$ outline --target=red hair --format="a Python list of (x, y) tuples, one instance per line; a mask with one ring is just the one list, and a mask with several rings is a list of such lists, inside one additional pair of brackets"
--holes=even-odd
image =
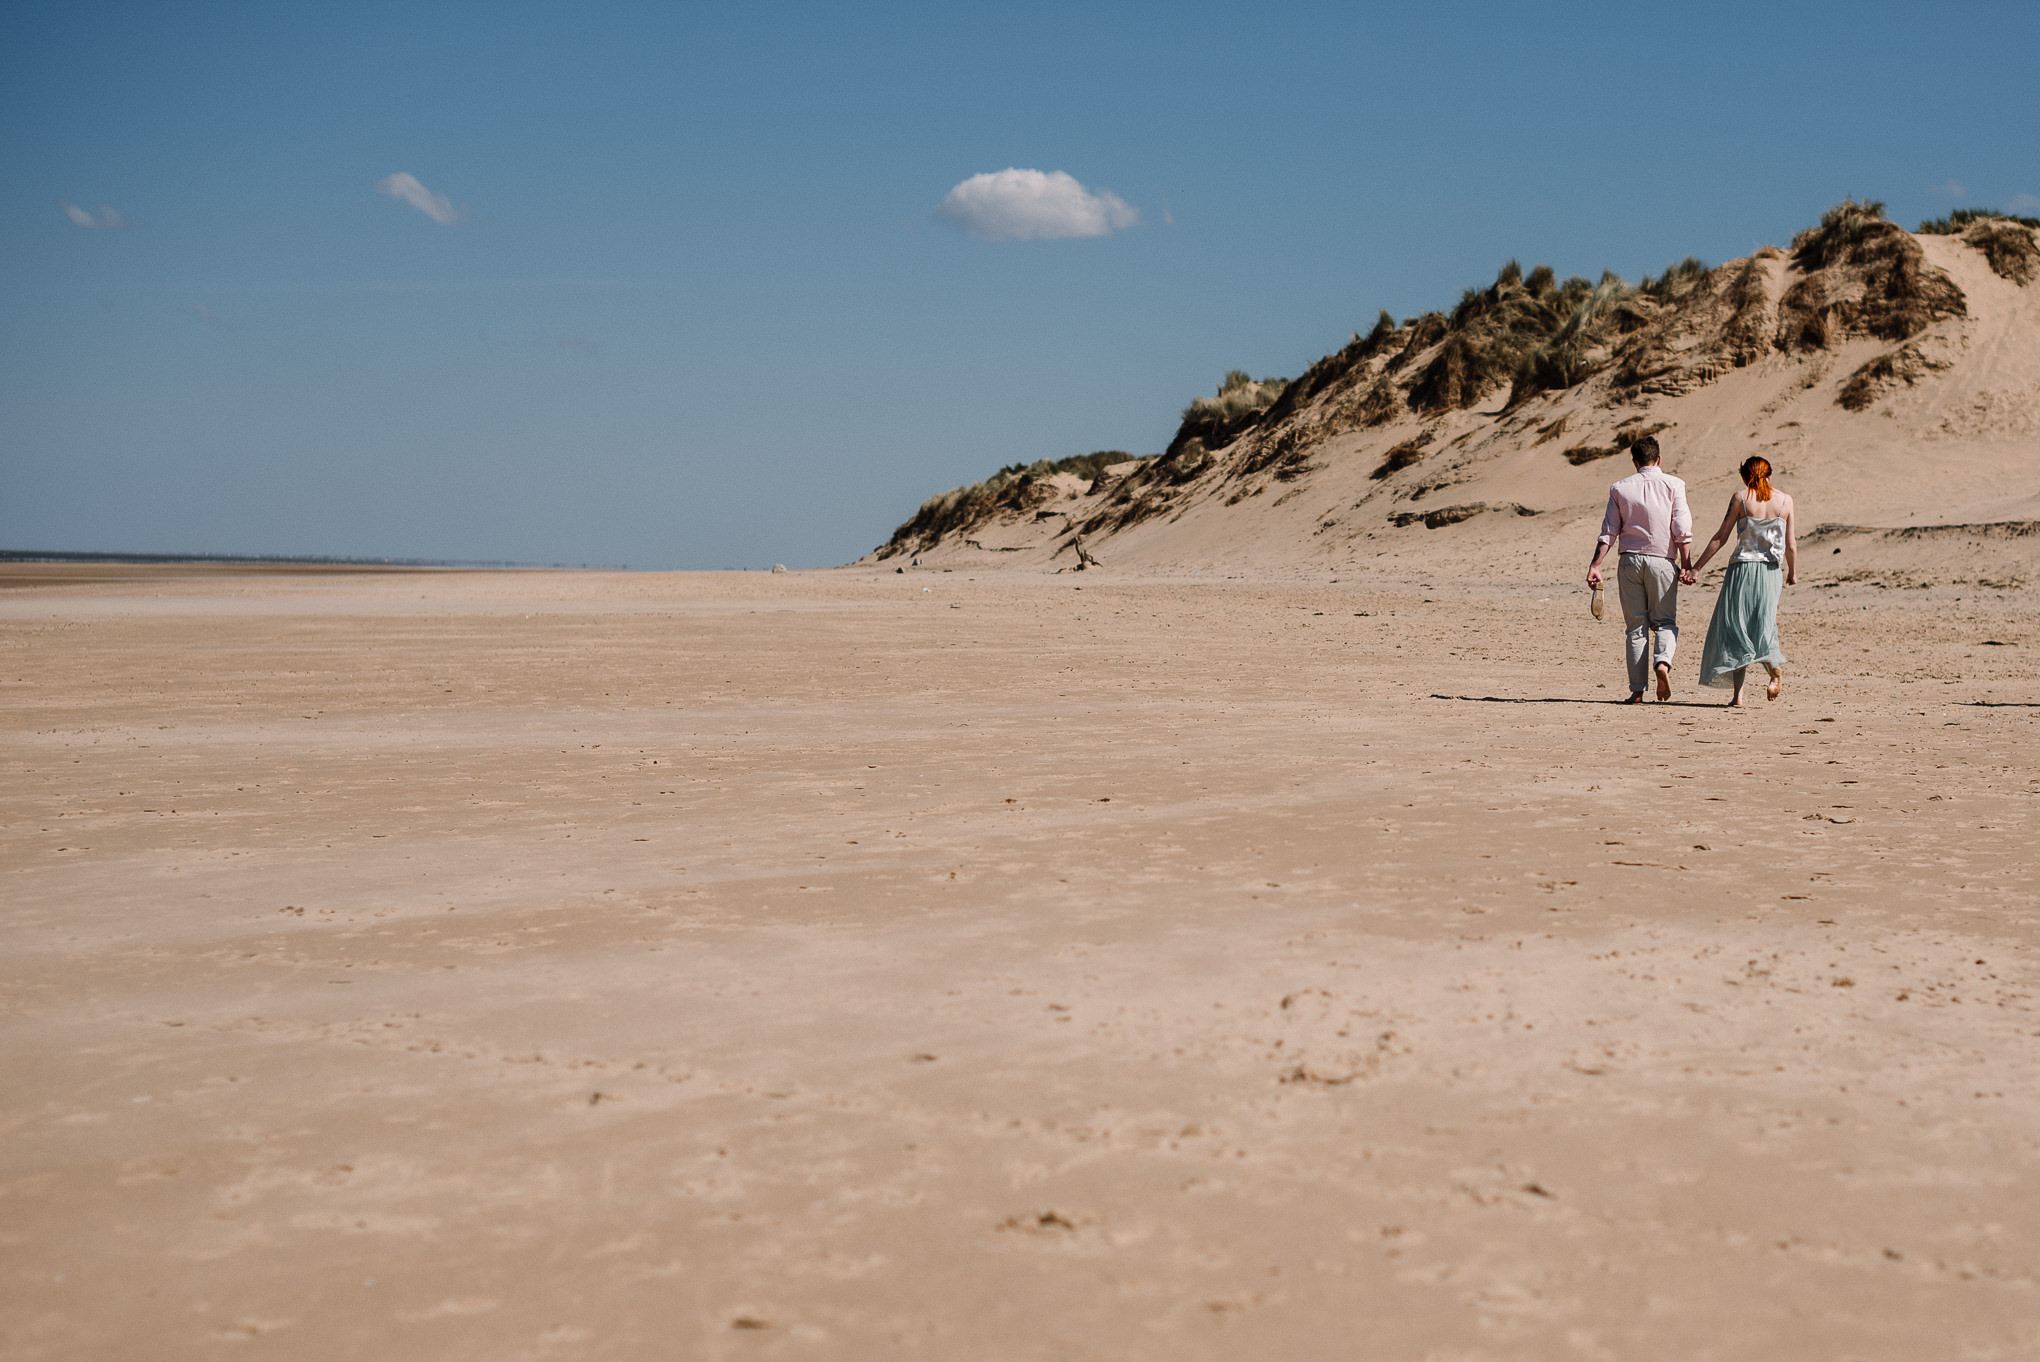
[(1751, 488), (1760, 502), (1770, 500), (1774, 491), (1768, 477), (1773, 469), (1769, 461), (1761, 456), (1751, 456), (1740, 465), (1740, 475), (1747, 486)]

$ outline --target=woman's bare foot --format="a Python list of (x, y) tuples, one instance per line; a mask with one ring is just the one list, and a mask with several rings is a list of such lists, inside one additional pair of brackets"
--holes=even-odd
[(1668, 663), (1658, 663), (1655, 668), (1657, 677), (1656, 690), (1657, 699), (1662, 703), (1669, 700), (1671, 695), (1670, 670)]
[(1779, 698), (1782, 689), (1783, 677), (1782, 671), (1773, 670), (1765, 692), (1768, 701), (1774, 701)]

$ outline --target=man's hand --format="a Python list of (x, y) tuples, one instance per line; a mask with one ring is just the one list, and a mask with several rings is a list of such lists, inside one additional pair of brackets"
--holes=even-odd
[(1789, 586), (1796, 584), (1796, 571), (1792, 570), (1788, 570), (1785, 577), (1785, 585)]
[(1697, 580), (1697, 573), (1690, 565), (1681, 569), (1679, 573), (1679, 579), (1682, 585), (1694, 585)]
[(1588, 568), (1586, 580), (1590, 587), (1599, 588), (1602, 584), (1602, 578), (1597, 565)]

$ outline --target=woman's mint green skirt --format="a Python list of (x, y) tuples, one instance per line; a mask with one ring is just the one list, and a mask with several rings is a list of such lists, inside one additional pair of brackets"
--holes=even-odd
[(1760, 562), (1742, 561), (1728, 565), (1703, 647), (1700, 680), (1703, 685), (1724, 688), (1735, 686), (1744, 668), (1765, 663), (1782, 668), (1786, 660), (1779, 646), (1776, 619), (1782, 581), (1781, 569)]

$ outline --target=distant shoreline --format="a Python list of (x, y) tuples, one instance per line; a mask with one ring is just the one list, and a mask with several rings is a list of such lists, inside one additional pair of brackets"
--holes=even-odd
[(179, 564), (427, 569), (518, 569), (579, 570), (567, 565), (549, 565), (501, 561), (446, 560), (407, 558), (205, 553), (72, 552), (0, 549), (0, 563), (104, 564), (133, 565)]

